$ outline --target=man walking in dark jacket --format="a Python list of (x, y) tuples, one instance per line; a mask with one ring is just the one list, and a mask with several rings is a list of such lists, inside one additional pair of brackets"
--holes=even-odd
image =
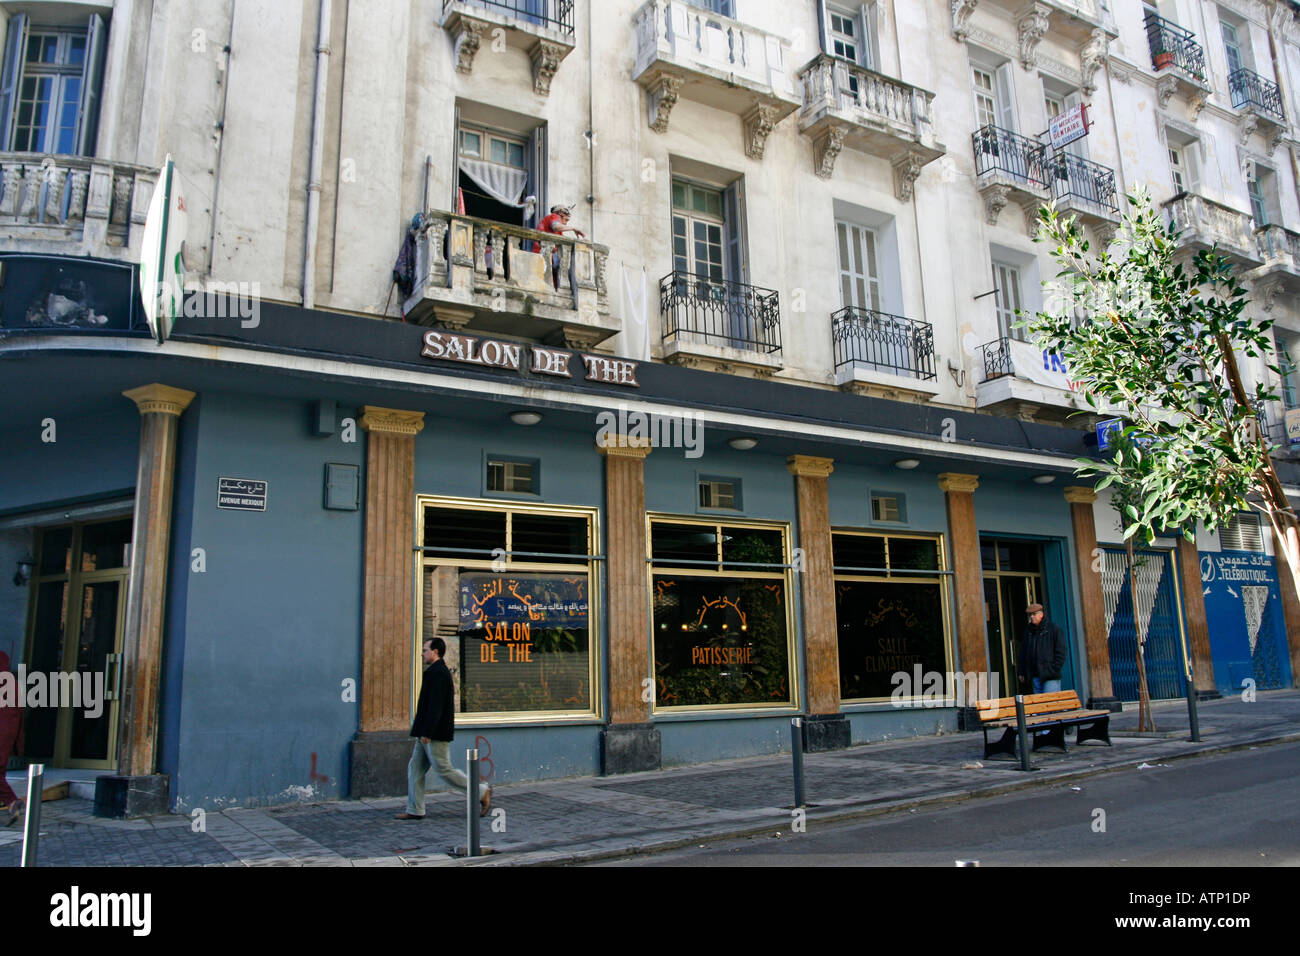
[[(425, 776), (432, 765), (444, 781), (463, 792), (468, 792), (467, 776), (452, 766), (449, 751), (454, 732), (454, 688), (450, 672), (442, 659), (447, 647), (442, 639), (436, 637), (424, 642), (423, 649), (424, 673), (411, 733), (416, 740), (408, 767), (408, 801), (406, 811), (396, 815), (396, 819), (405, 820), (423, 819), (425, 812)], [(490, 786), (481, 783), (479, 793), (481, 815), (486, 816), (492, 803)]]
[(1028, 624), (1023, 635), (1018, 664), (1020, 677), (1032, 681), (1033, 694), (1060, 692), (1062, 669), (1067, 657), (1067, 643), (1061, 628), (1045, 618), (1043, 606), (1036, 603), (1027, 606)]

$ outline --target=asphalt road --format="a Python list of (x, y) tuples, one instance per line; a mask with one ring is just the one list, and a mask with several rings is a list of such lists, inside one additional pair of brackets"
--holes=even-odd
[(821, 825), (809, 818), (805, 833), (789, 827), (760, 836), (604, 863), (608, 866), (954, 866), (955, 860), (977, 860), (981, 866), (1300, 866), (1300, 799), (1295, 782), (1300, 775), (1300, 742), (1185, 760), (1141, 769), (1136, 765), (1116, 772), (992, 799), (974, 799), (954, 805), (897, 812), (856, 823)]

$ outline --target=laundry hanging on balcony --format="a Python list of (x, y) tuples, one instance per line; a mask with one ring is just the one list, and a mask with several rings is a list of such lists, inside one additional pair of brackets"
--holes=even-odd
[(459, 167), (472, 181), (486, 192), (490, 197), (503, 204), (514, 208), (525, 209), (528, 217), (533, 215), (536, 199), (532, 196), (524, 198), (523, 193), (528, 181), (528, 174), (525, 170), (506, 167), (483, 161), (459, 157)]

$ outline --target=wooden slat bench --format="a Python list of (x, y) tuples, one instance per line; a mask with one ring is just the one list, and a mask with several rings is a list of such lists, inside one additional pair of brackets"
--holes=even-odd
[[(1066, 751), (1064, 735), (1066, 726), (1078, 726), (1076, 744), (1098, 739), (1110, 746), (1109, 727), (1110, 710), (1084, 710), (1074, 690), (1023, 696), (1027, 732), (1033, 736), (1032, 750), (1036, 751), (1042, 747), (1057, 747)], [(1015, 698), (1010, 697), (975, 702), (984, 734), (985, 760), (999, 753), (1015, 758), (1018, 729)], [(989, 744), (989, 730), (1005, 728), (1002, 738), (993, 744)]]

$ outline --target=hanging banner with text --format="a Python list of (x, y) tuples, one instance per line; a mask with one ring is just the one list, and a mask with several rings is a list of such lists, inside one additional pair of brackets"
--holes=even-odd
[(1075, 387), (1068, 376), (1066, 366), (1060, 358), (1050, 351), (1038, 349), (1031, 343), (1010, 340), (1009, 344), (1014, 372), (1016, 376), (1039, 384), (1072, 391)]

